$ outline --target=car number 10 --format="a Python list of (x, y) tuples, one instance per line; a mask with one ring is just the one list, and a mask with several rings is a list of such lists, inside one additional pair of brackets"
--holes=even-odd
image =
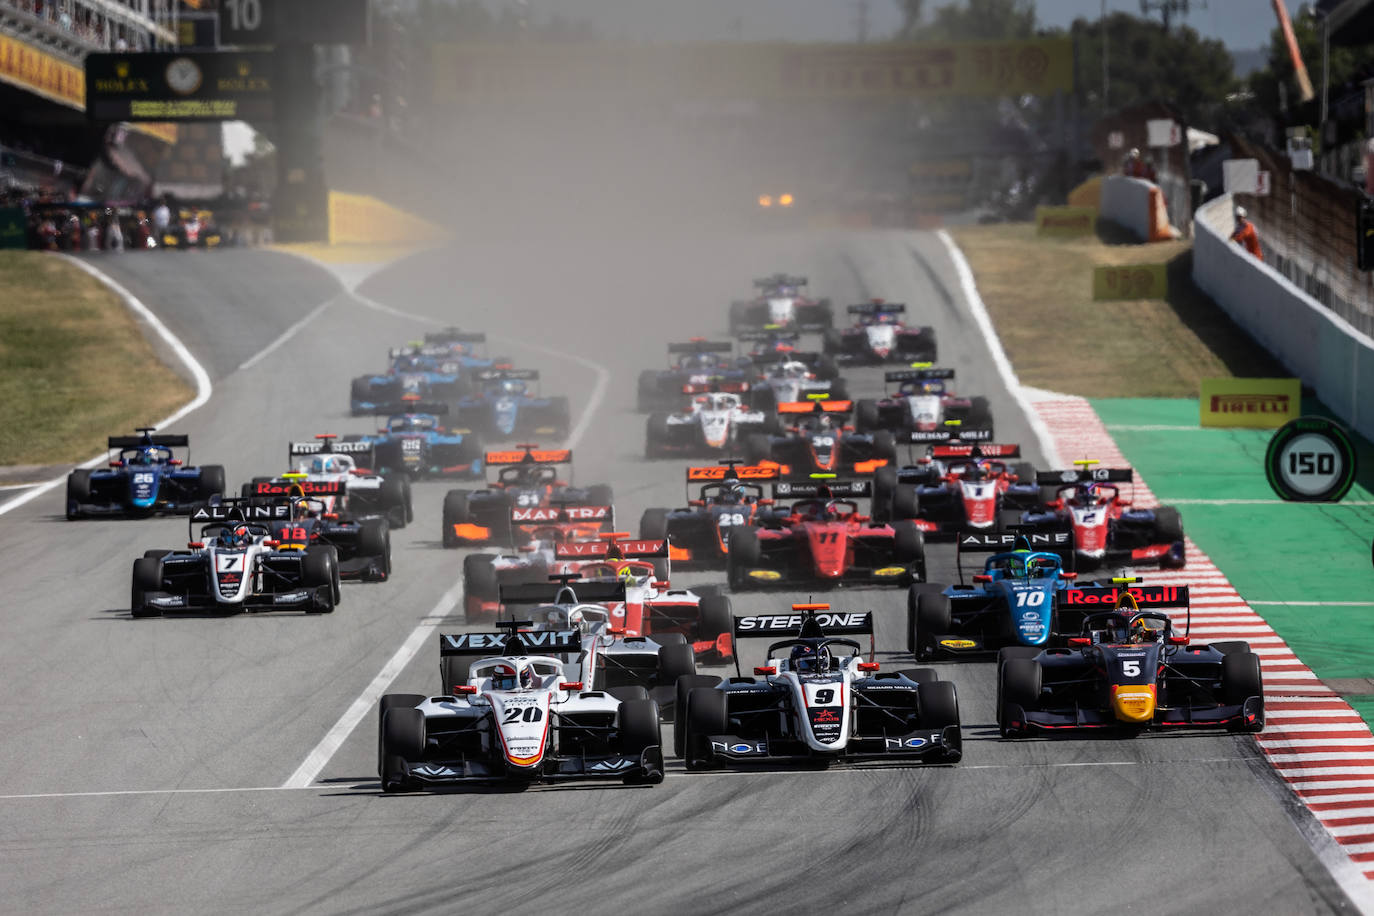
[(1016, 595), (1016, 607), (1037, 607), (1043, 604), (1045, 599), (1045, 593), (1042, 591), (1019, 591), (1015, 593)]

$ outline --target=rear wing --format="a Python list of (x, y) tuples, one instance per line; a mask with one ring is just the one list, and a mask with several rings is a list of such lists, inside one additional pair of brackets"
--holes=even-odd
[(1081, 468), (1072, 470), (1037, 471), (1036, 484), (1042, 486), (1064, 486), (1076, 483), (1102, 482), (1111, 483), (1131, 483), (1134, 479), (1133, 470), (1129, 468)]
[(749, 357), (750, 361), (757, 365), (768, 365), (773, 363), (790, 362), (799, 362), (813, 368), (822, 361), (822, 354), (814, 351), (801, 351), (789, 350), (787, 351), (772, 351), (753, 355)]
[(561, 582), (529, 582), (501, 586), (499, 590), (500, 602), (505, 605), (544, 605), (556, 603), (563, 597), (570, 597), (577, 603), (599, 604), (604, 603), (623, 603), (626, 599), (626, 586), (623, 580), (602, 582), (577, 580), (573, 577)]
[(955, 378), (955, 370), (951, 368), (920, 368), (885, 372), (884, 379), (887, 382), (944, 380), (951, 380)]
[(457, 328), (450, 328), (439, 331), (425, 333), (423, 339), (427, 343), (485, 343), (487, 338), (485, 332), (472, 332), (462, 331)]
[(191, 522), (204, 524), (278, 520), (290, 518), (291, 505), (289, 501), (281, 500), (265, 503), (249, 499), (237, 498), (225, 498), (217, 505), (200, 507), (192, 512), (190, 518)]
[(1169, 585), (1136, 585), (1127, 587), (1123, 585), (1072, 587), (1061, 592), (1057, 602), (1061, 607), (1079, 609), (1089, 612), (1114, 609), (1117, 605), (1123, 589), (1133, 597), (1141, 610), (1165, 608), (1189, 608), (1189, 587)]
[(531, 369), (489, 369), (476, 372), (474, 377), (480, 381), (522, 380), (533, 381), (540, 379), (539, 371)]
[(541, 450), (532, 447), (522, 450), (487, 451), (483, 459), (488, 466), (504, 466), (526, 464), (563, 464), (572, 462), (572, 453), (571, 449)]
[(904, 314), (906, 310), (905, 304), (901, 303), (871, 302), (851, 305), (847, 307), (847, 313), (855, 315), (898, 314)]
[(739, 332), (736, 336), (740, 342), (767, 342), (774, 341), (786, 343), (794, 343), (800, 340), (801, 335), (795, 332), (785, 331), (756, 330)]
[(447, 415), (450, 410), (448, 403), (442, 402), (408, 401), (404, 396), (400, 402), (401, 410), (391, 410), (383, 412), (389, 415), (418, 414)]
[(803, 276), (780, 274), (754, 279), (753, 284), (756, 288), (763, 289), (785, 286), (801, 287), (808, 285), (808, 278)]
[(776, 409), (779, 414), (797, 414), (820, 413), (847, 414), (853, 409), (853, 402), (849, 400), (810, 400), (812, 401), (786, 402), (777, 404)]
[(696, 340), (684, 342), (670, 343), (667, 348), (668, 354), (693, 353), (729, 353), (733, 351), (735, 345), (729, 341), (717, 341)]
[(441, 658), (460, 656), (484, 656), (576, 653), (581, 651), (581, 633), (576, 630), (524, 630), (511, 633), (473, 633), (439, 634), (439, 653)]
[(774, 465), (738, 465), (736, 466), (701, 466), (688, 468), (686, 478), (688, 482), (707, 482), (729, 480), (777, 480), (780, 476), (778, 467)]
[(980, 445), (947, 444), (932, 447), (929, 451), (930, 457), (937, 459), (946, 459), (966, 457), (1005, 458), (1019, 458), (1021, 454), (1019, 444), (992, 444)]
[(323, 453), (338, 454), (370, 454), (373, 449), (372, 443), (359, 439), (317, 439), (312, 441), (299, 441), (290, 443), (288, 453), (290, 457)]
[(293, 479), (289, 477), (282, 477), (269, 480), (260, 480), (249, 485), (252, 496), (277, 498), (290, 497), (334, 497), (346, 495), (347, 490), (346, 483), (340, 480), (322, 481), (313, 481), (306, 479)]
[(189, 435), (154, 435), (148, 434), (136, 436), (116, 436), (108, 438), (108, 449), (114, 449), (135, 448), (140, 446), (151, 445), (171, 448), (176, 447), (189, 447)]
[(772, 485), (773, 499), (793, 499), (820, 498), (824, 493), (831, 497), (872, 497), (872, 480), (843, 481), (835, 480), (823, 482), (794, 482), (780, 481)]
[(555, 559), (566, 560), (599, 559), (603, 558), (622, 559), (642, 559), (665, 558), (669, 557), (669, 547), (667, 539), (649, 540), (642, 540), (572, 542), (557, 545), (555, 551)]
[(993, 429), (985, 427), (968, 427), (960, 425), (937, 430), (924, 431), (914, 430), (906, 434), (901, 440), (914, 444), (925, 444), (954, 441), (979, 442), (991, 440), (993, 436)]
[[(733, 617), (735, 638), (775, 638), (799, 634), (805, 622), (814, 621), (823, 636), (840, 635), (874, 635), (872, 612), (833, 612), (828, 610), (828, 605), (815, 606), (797, 605), (791, 614), (764, 614)], [(814, 607), (825, 607), (826, 611), (808, 610)]]
[(606, 521), (614, 519), (614, 511), (612, 506), (564, 505), (562, 506), (530, 507), (516, 507), (511, 509), (510, 520), (513, 525), (528, 525)]
[(1063, 553), (1073, 551), (1073, 540), (1071, 532), (1015, 532), (993, 533), (960, 531), (955, 540), (960, 553), (987, 553), (1010, 552), (1021, 546), (1036, 551)]

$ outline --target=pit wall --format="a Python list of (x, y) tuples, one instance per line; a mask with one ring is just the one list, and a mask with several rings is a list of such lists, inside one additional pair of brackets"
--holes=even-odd
[[(1223, 195), (1198, 209), (1194, 219), (1193, 279), (1229, 316), (1316, 394), (1341, 419), (1367, 438), (1374, 437), (1374, 341), (1266, 264), (1256, 260), (1229, 239), (1234, 223), (1231, 195)], [(1371, 386), (1371, 394), (1360, 399), (1360, 380)]]

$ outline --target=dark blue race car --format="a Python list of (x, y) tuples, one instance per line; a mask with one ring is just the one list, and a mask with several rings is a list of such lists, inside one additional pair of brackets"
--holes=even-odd
[(978, 657), (1008, 646), (1046, 647), (1056, 645), (1063, 633), (1077, 634), (1083, 615), (1065, 606), (1063, 596), (1077, 573), (1063, 570), (1064, 559), (1073, 557), (1072, 535), (1063, 532), (1036, 534), (965, 532), (957, 536), (958, 559), (968, 552), (992, 552), (970, 585), (962, 581), (954, 586), (920, 582), (909, 587), (907, 623), (908, 650), (919, 659)]
[(696, 338), (689, 341), (668, 344), (670, 367), (662, 370), (644, 370), (639, 374), (637, 404), (639, 412), (674, 410), (682, 406), (684, 397), (716, 389), (712, 385), (733, 384), (740, 386), (718, 390), (747, 391), (752, 374), (750, 360), (731, 356), (733, 344), (728, 341), (712, 341)]
[(485, 341), (485, 333), (449, 330), (427, 334), (424, 341), (390, 351), (391, 365), (386, 373), (355, 378), (351, 386), (350, 407), (354, 415), (393, 413), (406, 411), (406, 399), (451, 402), (472, 390), (471, 378), (474, 372), (510, 365), (504, 358), (489, 358), (476, 351)]
[(536, 436), (563, 439), (570, 434), (570, 408), (566, 397), (542, 397), (530, 391), (531, 383), (539, 380), (538, 370), (494, 369), (476, 372), (474, 376), (478, 391), (459, 400), (452, 412), (455, 417), (454, 430), (473, 432), (495, 439)]
[(225, 472), (221, 465), (191, 466), (175, 456), (173, 448), (189, 448), (189, 438), (183, 435), (153, 435), (154, 428), (139, 428), (137, 436), (108, 437), (108, 448), (119, 452), (106, 469), (76, 469), (67, 477), (67, 519), (107, 515), (144, 516), (159, 513), (185, 513), (219, 502), (225, 487)]
[(449, 412), (448, 404), (416, 402), (408, 403), (408, 412), (390, 416), (377, 435), (364, 437), (373, 446), (372, 459), (373, 468), (383, 474), (406, 474), (412, 477), (437, 477), (480, 478), (484, 477), (483, 446), (476, 434), (445, 430), (439, 417)]

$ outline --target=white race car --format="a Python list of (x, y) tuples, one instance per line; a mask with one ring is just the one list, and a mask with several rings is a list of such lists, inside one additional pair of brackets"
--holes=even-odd
[(752, 405), (755, 409), (770, 412), (776, 410), (776, 404), (805, 401), (810, 396), (822, 396), (830, 400), (843, 401), (849, 398), (846, 380), (842, 378), (826, 378), (819, 375), (813, 365), (799, 359), (785, 359), (767, 365), (763, 367), (758, 381), (751, 387)]
[(358, 437), (350, 437), (340, 440), (333, 434), (320, 434), (312, 441), (289, 443), (289, 459), (293, 471), (274, 477), (256, 477), (242, 487), (243, 498), (279, 498), (289, 496), (306, 496), (322, 499), (329, 511), (347, 510), (356, 518), (380, 517), (386, 519), (392, 529), (403, 528), (413, 517), (410, 484), (404, 476), (385, 477), (358, 466), (357, 457), (372, 458), (373, 444)]
[(745, 405), (739, 393), (718, 391), (695, 396), (685, 409), (671, 414), (655, 413), (650, 415), (647, 422), (645, 452), (647, 458), (654, 458), (677, 454), (717, 453), (729, 450), (742, 443), (748, 434), (781, 431), (777, 419), (764, 411), (751, 409)]
[[(501, 622), (505, 632), (440, 635), (440, 659), (475, 658), (462, 682), (446, 686), (446, 695), (384, 695), (379, 706), (379, 774), (383, 791), (395, 792), (477, 780), (529, 784), (565, 777), (616, 778), (628, 784), (661, 782), (664, 776), (658, 706), (650, 699), (620, 700), (609, 692), (586, 690), (584, 683), (566, 680), (568, 663), (578, 663), (583, 653), (579, 630), (529, 630), (530, 621)], [(453, 664), (443, 666), (449, 680), (456, 680)]]

